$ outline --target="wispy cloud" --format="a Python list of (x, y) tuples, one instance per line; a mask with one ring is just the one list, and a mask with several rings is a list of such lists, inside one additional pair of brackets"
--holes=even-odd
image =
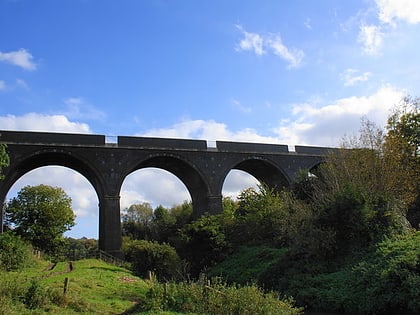
[(341, 79), (344, 81), (344, 85), (347, 86), (352, 86), (358, 83), (366, 81), (371, 77), (372, 73), (370, 72), (366, 72), (360, 73), (360, 71), (356, 69), (349, 68), (344, 71), (341, 75)]
[(304, 22), (304, 25), (307, 29), (312, 30), (311, 21), (311, 19), (310, 18), (306, 18)]
[(252, 111), (251, 107), (243, 105), (239, 100), (235, 99), (231, 99), (231, 101), (230, 101), (233, 107), (244, 113), (248, 113), (252, 112)]
[(380, 27), (375, 25), (361, 25), (358, 37), (358, 41), (362, 43), (364, 52), (369, 55), (378, 55), (383, 42), (384, 33), (382, 32)]
[(1, 80), (0, 81), (0, 91), (2, 91), (6, 90), (6, 85), (5, 81)]
[(290, 48), (283, 44), (280, 34), (262, 34), (248, 32), (240, 25), (235, 25), (242, 33), (244, 37), (239, 43), (236, 48), (237, 51), (251, 51), (260, 56), (265, 54), (269, 52), (278, 57), (288, 62), (288, 68), (296, 68), (300, 66), (304, 57), (304, 51), (294, 48)]
[(252, 33), (245, 31), (241, 25), (236, 25), (237, 28), (241, 31), (244, 36), (245, 37), (241, 40), (236, 48), (236, 50), (241, 51), (252, 51), (256, 54), (259, 55), (263, 55), (265, 52), (263, 47), (264, 43), (264, 40), (262, 36), (256, 33)]
[(62, 114), (72, 119), (80, 119), (99, 120), (103, 120), (106, 118), (106, 114), (102, 111), (96, 108), (83, 98), (81, 97), (72, 97), (62, 100), (66, 108)]
[(35, 62), (33, 61), (33, 57), (27, 50), (23, 49), (20, 49), (16, 51), (6, 52), (1, 52), (0, 50), (0, 61), (6, 62), (11, 64), (22, 68), (26, 70), (36, 70), (37, 66)]

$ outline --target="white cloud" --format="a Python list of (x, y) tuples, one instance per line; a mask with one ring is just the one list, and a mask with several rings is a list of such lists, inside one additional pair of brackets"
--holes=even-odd
[(281, 58), (289, 63), (288, 68), (295, 68), (300, 66), (304, 57), (303, 51), (295, 48), (290, 48), (283, 44), (281, 37), (277, 34), (273, 34), (263, 35), (256, 33), (252, 33), (245, 31), (241, 25), (235, 25), (242, 33), (244, 37), (239, 43), (236, 48), (237, 51), (252, 51), (258, 55), (262, 55), (269, 51), (276, 56)]
[(273, 53), (274, 54), (280, 57), (285, 60), (289, 63), (289, 68), (295, 68), (301, 65), (304, 55), (303, 51), (293, 48), (290, 49), (283, 44), (280, 36), (278, 35), (274, 35), (266, 41), (268, 46), (270, 47)]
[(382, 23), (393, 25), (395, 26), (395, 20), (402, 20), (412, 24), (420, 23), (420, 1), (416, 0), (375, 0), (379, 10), (379, 18)]
[(261, 136), (253, 128), (247, 128), (236, 131), (235, 132), (228, 129), (227, 125), (210, 120), (211, 121), (199, 120), (185, 120), (170, 127), (150, 130), (142, 134), (138, 136), (177, 138), (194, 139), (200, 139), (212, 141), (218, 140), (231, 141), (249, 142), (272, 143), (276, 143), (276, 138), (272, 137)]
[(361, 25), (358, 37), (358, 41), (362, 43), (364, 52), (369, 55), (376, 55), (380, 53), (380, 49), (382, 45), (383, 41), (384, 34), (379, 26), (373, 25)]
[(18, 49), (20, 50), (4, 53), (0, 51), (0, 61), (3, 61), (22, 68), (26, 70), (34, 70), (38, 67), (37, 66), (33, 61), (33, 57), (29, 52), (24, 49)]
[(260, 55), (264, 54), (265, 52), (263, 48), (263, 39), (260, 34), (254, 33), (246, 32), (243, 28), (242, 26), (238, 25), (235, 26), (243, 33), (244, 37), (239, 43), (237, 48), (235, 49), (240, 50), (249, 51), (253, 51), (255, 54)]
[(0, 81), (0, 91), (2, 91), (6, 90), (6, 85), (5, 81), (1, 80)]
[(184, 184), (174, 175), (164, 170), (155, 168), (146, 168), (134, 172), (127, 176), (121, 188), (121, 210), (129, 207), (130, 205), (139, 203), (148, 202), (154, 208), (161, 204), (166, 207), (170, 207), (191, 200), (190, 194)]
[(381, 126), (385, 126), (387, 118), (392, 107), (399, 102), (406, 93), (391, 86), (384, 86), (370, 96), (356, 96), (339, 99), (329, 104), (318, 107), (310, 103), (295, 105), (293, 109), (293, 116), (291, 120), (281, 122), (279, 127), (275, 129), (279, 140), (288, 141), (292, 140), (294, 144), (318, 145), (323, 146), (338, 146), (344, 135), (356, 134), (360, 126), (360, 120), (363, 116)]
[(10, 115), (4, 116), (0, 116), (0, 123), (1, 129), (6, 130), (36, 131), (55, 132), (89, 133), (91, 133), (89, 126), (87, 124), (69, 121), (68, 118), (63, 115), (46, 115), (35, 113), (28, 113), (21, 116)]
[(346, 86), (352, 86), (358, 83), (366, 81), (371, 77), (372, 73), (368, 72), (366, 72), (360, 73), (359, 70), (358, 70), (350, 68), (348, 69), (347, 69), (341, 74), (341, 78), (344, 82), (345, 87)]

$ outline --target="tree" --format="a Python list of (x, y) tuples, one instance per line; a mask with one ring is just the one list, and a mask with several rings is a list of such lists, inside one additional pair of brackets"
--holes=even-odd
[(0, 144), (0, 180), (3, 179), (3, 175), (2, 170), (3, 168), (8, 166), (9, 164), (9, 157), (6, 150), (6, 145), (4, 144)]
[(122, 217), (122, 228), (123, 234), (130, 237), (134, 239), (144, 239), (148, 240), (150, 238), (151, 230), (151, 224), (153, 217), (153, 210), (150, 204), (146, 202), (143, 203), (131, 205), (125, 212)]
[(389, 164), (390, 174), (389, 186), (396, 194), (400, 195), (403, 203), (407, 210), (407, 217), (413, 227), (420, 229), (420, 98), (405, 97), (399, 105), (394, 110), (391, 116), (389, 117), (387, 126), (388, 132), (385, 139), (384, 152), (384, 156)]
[(45, 185), (37, 186), (25, 186), (19, 191), (17, 196), (9, 201), (5, 207), (6, 223), (10, 225), (15, 233), (25, 239), (31, 242), (33, 246), (50, 254), (55, 254), (58, 248), (60, 248), (64, 243), (63, 233), (71, 228), (75, 223), (75, 216), (71, 207), (71, 198), (66, 194), (62, 188)]

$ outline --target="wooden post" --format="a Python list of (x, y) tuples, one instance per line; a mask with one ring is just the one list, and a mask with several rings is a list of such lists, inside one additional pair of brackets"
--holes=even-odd
[(63, 294), (65, 295), (66, 294), (68, 289), (69, 279), (67, 276), (64, 280)]

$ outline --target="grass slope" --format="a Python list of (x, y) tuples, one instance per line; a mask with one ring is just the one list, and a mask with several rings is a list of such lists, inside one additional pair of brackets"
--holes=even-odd
[[(122, 314), (134, 314), (130, 310), (145, 294), (149, 287), (148, 283), (141, 279), (132, 275), (128, 270), (108, 264), (99, 260), (90, 259), (73, 262), (71, 272), (67, 263), (63, 262), (58, 263), (51, 271), (48, 262), (41, 262), (35, 267), (26, 269), (21, 272), (0, 272), (0, 313), (7, 315), (24, 314)], [(36, 301), (40, 300), (40, 306), (29, 310), (27, 304), (25, 307), (25, 298), (27, 302), (28, 292), (31, 292), (31, 298)], [(68, 278), (67, 291), (64, 295), (64, 278)], [(47, 295), (52, 302), (41, 302)], [(7, 303), (5, 297), (11, 297), (12, 302)], [(28, 288), (32, 287), (32, 291)]]

